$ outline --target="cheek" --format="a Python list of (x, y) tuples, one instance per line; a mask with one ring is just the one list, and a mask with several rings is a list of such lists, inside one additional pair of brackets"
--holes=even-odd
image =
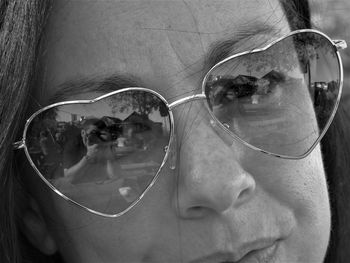
[[(67, 262), (109, 262), (116, 259), (120, 262), (142, 262), (142, 259), (150, 257), (154, 251), (153, 247), (159, 247), (165, 244), (168, 239), (166, 232), (170, 235), (171, 229), (176, 228), (175, 216), (171, 210), (170, 197), (172, 191), (174, 182), (169, 175), (162, 173), (156, 183), (144, 197), (141, 202), (126, 214), (117, 218), (106, 218), (94, 215), (64, 200), (53, 192), (45, 185), (38, 180), (35, 187), (36, 197), (39, 200), (45, 214), (46, 220), (62, 254)], [(168, 169), (164, 169), (164, 173), (170, 173)], [(169, 248), (169, 251), (176, 248)]]
[[(240, 158), (244, 168), (253, 175), (259, 186), (265, 191), (269, 193), (277, 199), (298, 211), (300, 206), (300, 213), (302, 213), (303, 207), (307, 208), (316, 207), (311, 210), (316, 210), (321, 207), (328, 207), (328, 195), (326, 177), (321, 156), (320, 147), (316, 147), (314, 151), (306, 158), (299, 160), (287, 160), (268, 156), (248, 151), (241, 155)], [(307, 211), (311, 209), (304, 209)]]
[(111, 262), (111, 259), (118, 259), (118, 262), (138, 262), (149, 248), (151, 240), (155, 238), (152, 232), (153, 227), (149, 224), (150, 215), (146, 220), (142, 220), (148, 215), (132, 212), (119, 218), (105, 218), (94, 215), (56, 197), (52, 197), (54, 194), (50, 194), (53, 200), (49, 203), (45, 201), (44, 208), (47, 222), (61, 253), (67, 262)]
[(315, 221), (318, 222), (324, 222), (326, 223), (330, 216), (330, 212), (328, 192), (325, 172), (319, 147), (318, 147), (305, 159), (300, 161), (300, 165), (293, 165), (288, 169), (292, 172), (286, 173), (285, 185), (290, 189), (284, 194), (291, 200), (290, 204), (294, 206), (295, 212), (297, 216), (311, 223)]
[(283, 160), (274, 158), (264, 157), (255, 159), (254, 166), (250, 165), (248, 161), (245, 162), (245, 167), (249, 172), (253, 174), (261, 193), (266, 194), (293, 213), (296, 223), (292, 236), (286, 242), (291, 258), (296, 258), (292, 251), (297, 251), (297, 255), (301, 258), (316, 258), (315, 262), (321, 262), (320, 258), (324, 255), (328, 245), (330, 232), (330, 206), (326, 179), (319, 145), (309, 156), (304, 159), (298, 160)]

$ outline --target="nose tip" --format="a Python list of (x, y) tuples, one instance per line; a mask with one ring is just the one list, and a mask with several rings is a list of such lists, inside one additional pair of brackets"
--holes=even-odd
[(211, 212), (222, 213), (229, 209), (235, 209), (247, 202), (253, 195), (256, 186), (255, 181), (251, 175), (244, 172), (237, 174), (231, 174), (231, 178), (226, 180), (215, 178), (206, 182), (203, 180), (198, 180), (190, 182), (187, 181), (185, 186), (179, 187), (176, 202), (177, 209), (180, 216), (185, 218), (203, 216), (203, 215)]
[(222, 213), (229, 209), (236, 209), (250, 200), (254, 195), (256, 187), (256, 183), (253, 176), (245, 169), (241, 163), (244, 152), (240, 147), (235, 147), (231, 144), (226, 144), (211, 127), (203, 117), (196, 125), (191, 126), (191, 129), (186, 131), (186, 141), (181, 143), (181, 147), (178, 150), (178, 171), (177, 187), (174, 201), (179, 216), (185, 218), (201, 217), (209, 213)]

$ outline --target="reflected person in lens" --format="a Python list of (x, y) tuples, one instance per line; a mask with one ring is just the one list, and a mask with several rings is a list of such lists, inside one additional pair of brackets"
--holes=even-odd
[[(67, 168), (64, 169), (64, 176), (70, 178), (71, 183), (76, 183), (82, 180), (84, 181), (95, 180), (100, 180), (113, 177), (113, 170), (112, 163), (113, 155), (109, 143), (111, 140), (111, 135), (107, 129), (106, 125), (102, 120), (94, 119), (89, 119), (83, 122), (81, 132), (82, 144), (85, 149), (78, 149), (64, 156), (68, 156), (63, 166)], [(97, 167), (102, 165), (104, 167)], [(90, 179), (85, 177), (90, 177)]]
[[(0, 217), (0, 261), (7, 263), (41, 262), (70, 263), (246, 263), (251, 262), (298, 263), (345, 262), (349, 259), (348, 241), (350, 216), (344, 202), (349, 194), (349, 139), (341, 135), (350, 129), (340, 110), (321, 143), (317, 141), (330, 124), (340, 97), (342, 77), (337, 45), (321, 33), (301, 32), (290, 35), (292, 31), (311, 27), (308, 1), (292, 0), (180, 1), (176, 0), (90, 1), (0, 1), (0, 33), (7, 41), (0, 41), (3, 56), (10, 54), (19, 59), (1, 59), (1, 92), (6, 91), (13, 110), (1, 99), (1, 135), (0, 184), (0, 211), (5, 211)], [(49, 170), (41, 159), (49, 146), (55, 153)], [(24, 38), (9, 36), (16, 33)], [(261, 49), (278, 40), (267, 49)]]

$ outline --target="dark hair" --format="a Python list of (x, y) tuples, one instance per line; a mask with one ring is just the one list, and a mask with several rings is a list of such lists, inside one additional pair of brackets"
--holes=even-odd
[(49, 5), (49, 1), (35, 0), (30, 1), (12, 0), (0, 0), (0, 92), (1, 96), (0, 101), (0, 262), (5, 263), (11, 263), (22, 262), (21, 236), (18, 229), (15, 218), (15, 194), (14, 187), (17, 182), (14, 166), (14, 154), (12, 144), (16, 138), (17, 132), (23, 124), (23, 117), (26, 111), (30, 89), (34, 80), (40, 41), (48, 11)]
[[(58, 256), (46, 257), (32, 247), (21, 234), (16, 223), (15, 206), (15, 186), (18, 182), (15, 171), (12, 144), (15, 140), (15, 136), (23, 124), (32, 84), (35, 79), (35, 71), (37, 67), (37, 60), (42, 33), (49, 10), (50, 2), (39, 0), (26, 1), (18, 0), (0, 0), (0, 139), (0, 262), (5, 263), (36, 262), (62, 262)], [(347, 262), (350, 257), (350, 251), (347, 247), (349, 243), (350, 229), (350, 211), (347, 207), (350, 202), (350, 176), (350, 139), (345, 139), (350, 134), (350, 119), (341, 105), (332, 125), (322, 141), (322, 149), (329, 188), (332, 213), (332, 226), (330, 246), (325, 262)], [(311, 28), (309, 4), (307, 0), (280, 0), (286, 16), (292, 29)]]

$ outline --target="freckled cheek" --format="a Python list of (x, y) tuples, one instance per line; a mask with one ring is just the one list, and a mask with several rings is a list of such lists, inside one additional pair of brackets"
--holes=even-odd
[[(319, 262), (326, 250), (329, 241), (330, 229), (330, 212), (329, 199), (325, 175), (319, 147), (317, 147), (307, 158), (295, 161), (266, 157), (256, 157), (254, 163), (250, 157), (244, 162), (244, 168), (248, 170), (253, 176), (256, 181), (257, 189), (257, 195), (268, 195), (292, 213), (295, 219), (295, 224), (291, 236), (286, 240), (285, 245), (289, 259), (298, 256), (305, 258), (299, 262)], [(295, 262), (298, 260), (293, 260), (290, 262)]]
[(327, 217), (329, 221), (330, 214), (329, 199), (326, 178), (320, 152), (319, 147), (300, 165), (299, 169), (295, 169), (295, 178), (291, 179), (293, 186), (291, 187), (292, 191), (291, 193), (296, 201), (295, 209), (298, 216), (311, 224), (316, 223), (322, 224), (322, 222), (327, 224)]
[(303, 217), (308, 220), (313, 220), (314, 217), (328, 216), (329, 212), (329, 200), (326, 179), (320, 151), (318, 146), (309, 156), (304, 159), (298, 160), (285, 160), (267, 156), (258, 153), (254, 153), (249, 150), (245, 151), (241, 158), (242, 167), (252, 175), (256, 181), (257, 186), (283, 204), (294, 210), (296, 216)]
[(296, 227), (294, 232), (291, 247), (297, 247), (300, 258), (304, 258), (301, 262), (321, 262), (320, 258), (323, 258), (327, 248), (330, 235), (331, 219), (328, 190), (322, 163), (321, 158), (315, 159), (311, 157), (317, 155), (312, 152), (312, 156), (296, 169), (294, 174), (296, 179), (292, 178), (288, 184), (290, 184), (290, 190), (286, 191), (285, 197), (289, 199), (287, 204), (293, 211), (296, 221)]

